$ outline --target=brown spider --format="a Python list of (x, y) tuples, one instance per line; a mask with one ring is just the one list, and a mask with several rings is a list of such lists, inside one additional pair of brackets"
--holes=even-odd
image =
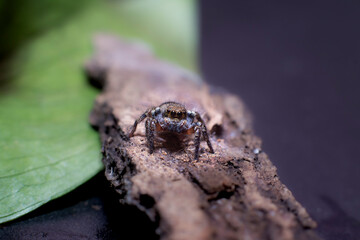
[(146, 129), (146, 135), (149, 147), (150, 154), (152, 154), (154, 150), (154, 132), (168, 132), (180, 134), (190, 134), (195, 133), (195, 137), (194, 141), (195, 145), (195, 152), (194, 157), (196, 161), (199, 156), (200, 139), (202, 134), (210, 150), (210, 153), (214, 153), (213, 148), (208, 136), (207, 129), (204, 122), (199, 113), (192, 111), (188, 110), (181, 104), (174, 102), (166, 102), (157, 107), (151, 107), (140, 116), (134, 123), (129, 132), (128, 137), (132, 137), (135, 131), (138, 124), (146, 118), (147, 118), (145, 125)]

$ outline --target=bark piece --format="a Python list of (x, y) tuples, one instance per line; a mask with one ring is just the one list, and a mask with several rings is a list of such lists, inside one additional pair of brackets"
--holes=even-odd
[[(86, 65), (86, 70), (91, 81), (102, 88), (102, 93), (97, 97), (90, 119), (91, 124), (99, 131), (102, 143), (103, 162), (105, 166), (105, 175), (119, 194), (119, 198), (122, 203), (133, 205), (148, 215), (151, 220), (158, 223), (158, 233), (161, 239), (277, 239), (318, 239), (312, 228), (316, 228), (316, 223), (312, 220), (306, 211), (295, 199), (292, 194), (279, 180), (275, 168), (265, 153), (261, 151), (261, 140), (253, 134), (250, 117), (244, 105), (236, 96), (222, 92), (216, 92), (194, 75), (167, 62), (158, 60), (146, 47), (126, 42), (112, 36), (100, 35), (95, 38), (95, 54)], [(149, 154), (146, 140), (144, 122), (139, 125), (134, 136), (130, 140), (125, 136), (133, 122), (148, 108), (169, 100), (179, 102), (201, 113), (211, 133), (211, 141), (215, 150), (214, 154), (209, 153), (206, 143), (202, 140), (199, 160), (195, 161), (193, 157), (194, 148), (192, 139), (178, 139), (172, 136), (155, 140), (155, 153)]]

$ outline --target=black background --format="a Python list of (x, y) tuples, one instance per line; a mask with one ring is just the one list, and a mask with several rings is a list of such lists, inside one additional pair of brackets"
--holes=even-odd
[[(201, 17), (200, 21), (201, 31), (201, 66), (205, 79), (213, 85), (227, 89), (243, 99), (253, 114), (255, 133), (263, 139), (263, 148), (277, 167), (281, 180), (293, 193), (299, 202), (305, 206), (310, 214), (319, 224), (317, 231), (324, 239), (360, 239), (360, 169), (358, 149), (360, 148), (360, 94), (360, 1), (226, 1), (204, 0), (200, 2)], [(154, 229), (145, 216), (137, 213), (134, 209), (121, 206), (115, 201), (116, 197), (100, 172), (96, 177), (73, 192), (44, 206), (29, 214), (0, 228), (0, 239), (123, 239), (128, 234), (132, 234), (131, 239), (144, 236), (149, 240), (155, 236), (151, 234)]]

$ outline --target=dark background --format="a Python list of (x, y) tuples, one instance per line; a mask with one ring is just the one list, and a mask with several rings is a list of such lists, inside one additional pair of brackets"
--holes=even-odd
[[(201, 16), (201, 66), (205, 79), (212, 84), (226, 89), (238, 95), (244, 100), (254, 117), (255, 133), (263, 139), (263, 149), (270, 157), (277, 168), (281, 180), (293, 193), (298, 201), (305, 206), (309, 213), (319, 224), (317, 231), (324, 239), (360, 239), (360, 167), (358, 154), (360, 146), (360, 94), (360, 1), (285, 1), (281, 2), (253, 1), (228, 1), (204, 0), (200, 2)], [(132, 239), (143, 236), (150, 240), (153, 236), (154, 226), (150, 224), (145, 216), (138, 213), (133, 209), (121, 206), (115, 201), (116, 197), (101, 173), (73, 192), (44, 206), (37, 210), (15, 221), (4, 225), (0, 232), (0, 239), (123, 239), (126, 234), (132, 234)]]
[(281, 180), (293, 193), (298, 201), (305, 206), (309, 213), (319, 224), (318, 232), (326, 239), (360, 239), (360, 160), (359, 156), (360, 136), (360, 1), (228, 1), (224, 4), (214, 0), (202, 0), (201, 49), (202, 69), (207, 81), (225, 88), (240, 96), (253, 113), (255, 133), (263, 139), (263, 148), (277, 168)]

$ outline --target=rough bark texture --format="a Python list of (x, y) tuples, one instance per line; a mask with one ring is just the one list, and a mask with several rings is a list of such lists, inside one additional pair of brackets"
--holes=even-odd
[[(130, 44), (111, 36), (101, 35), (95, 39), (95, 55), (86, 65), (88, 76), (92, 83), (102, 88), (102, 92), (97, 98), (90, 119), (92, 125), (99, 131), (102, 143), (103, 162), (105, 166), (105, 175), (119, 194), (119, 198), (122, 203), (133, 205), (148, 215), (150, 219), (158, 224), (157, 232), (161, 239), (287, 239), (318, 239), (312, 229), (316, 224), (301, 205), (295, 200), (292, 194), (279, 180), (275, 168), (265, 153), (261, 151), (261, 140), (252, 133), (251, 120), (243, 104), (237, 97), (230, 94), (213, 90), (198, 78), (182, 69), (155, 58), (150, 51), (143, 46)], [(194, 148), (192, 138), (181, 139), (171, 136), (156, 141), (154, 154), (149, 154), (146, 141), (144, 123), (139, 125), (134, 137), (129, 140), (125, 134), (136, 119), (149, 107), (158, 105), (170, 100), (179, 102), (201, 113), (211, 134), (211, 141), (215, 151), (214, 155), (209, 152), (205, 142), (201, 143), (199, 160), (195, 161), (193, 157)]]

